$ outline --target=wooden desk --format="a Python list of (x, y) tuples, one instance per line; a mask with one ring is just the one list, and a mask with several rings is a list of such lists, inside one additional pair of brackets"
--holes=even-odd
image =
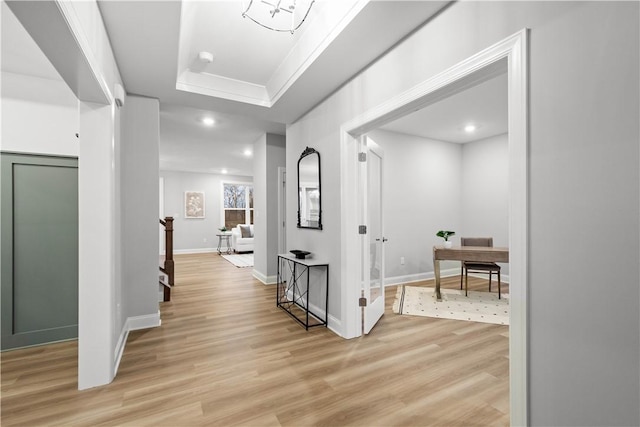
[(509, 262), (509, 248), (497, 247), (457, 246), (450, 248), (444, 248), (444, 246), (433, 246), (433, 260), (437, 300), (441, 301), (440, 282), (440, 260), (453, 260), (479, 262)]

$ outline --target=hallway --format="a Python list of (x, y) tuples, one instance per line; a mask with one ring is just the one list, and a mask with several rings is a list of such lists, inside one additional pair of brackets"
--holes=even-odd
[[(387, 288), (386, 313), (372, 333), (363, 339), (344, 340), (323, 327), (306, 331), (275, 306), (275, 287), (263, 285), (251, 276), (251, 268), (236, 268), (216, 254), (176, 255), (176, 282), (171, 302), (161, 304), (162, 327), (131, 333), (115, 380), (108, 386), (77, 392), (77, 345), (75, 341), (2, 353), (2, 425), (197, 425), (218, 426), (241, 425), (368, 425), (509, 425), (508, 326), (393, 315), (391, 310), (396, 287)], [(459, 287), (459, 276), (443, 280), (443, 287)], [(486, 287), (483, 280), (474, 278), (470, 285)]]

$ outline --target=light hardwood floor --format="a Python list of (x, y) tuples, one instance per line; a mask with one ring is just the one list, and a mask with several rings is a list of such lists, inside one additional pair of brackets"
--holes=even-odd
[[(109, 385), (77, 392), (77, 343), (69, 342), (1, 353), (1, 425), (65, 425), (276, 426), (339, 426), (350, 425), (373, 426), (469, 426), (509, 424), (508, 361), (508, 326), (394, 315), (391, 310), (396, 288), (387, 288), (387, 311), (370, 336), (346, 341), (325, 328), (306, 330), (275, 306), (275, 286), (265, 286), (251, 277), (251, 268), (236, 268), (216, 254), (178, 255), (176, 264), (177, 278), (171, 302), (161, 304), (162, 327), (131, 333), (116, 379)], [(470, 278), (470, 288), (486, 290), (486, 281)], [(459, 287), (459, 277), (443, 279), (443, 287)]]

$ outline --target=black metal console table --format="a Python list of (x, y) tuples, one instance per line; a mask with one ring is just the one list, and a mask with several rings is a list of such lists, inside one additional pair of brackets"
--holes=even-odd
[[(281, 308), (307, 329), (316, 326), (327, 326), (328, 306), (328, 285), (329, 267), (328, 263), (312, 259), (297, 259), (293, 255), (281, 254), (278, 258), (277, 281), (277, 306)], [(310, 270), (317, 268), (325, 268), (325, 276), (324, 316), (315, 313), (309, 308), (310, 304), (309, 302)]]

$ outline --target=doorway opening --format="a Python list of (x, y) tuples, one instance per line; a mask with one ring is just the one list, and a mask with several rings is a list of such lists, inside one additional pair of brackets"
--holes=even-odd
[(527, 30), (524, 29), (433, 77), (429, 78), (408, 91), (397, 96), (344, 124), (341, 129), (342, 189), (341, 222), (343, 226), (341, 238), (341, 248), (344, 255), (344, 266), (341, 271), (342, 301), (343, 336), (350, 338), (361, 335), (362, 311), (359, 306), (361, 290), (359, 285), (362, 260), (358, 230), (358, 143), (361, 136), (410, 113), (492, 78), (504, 72), (505, 63), (508, 77), (509, 191), (509, 218), (508, 235), (510, 278), (510, 338), (509, 342), (510, 372), (510, 415), (512, 424), (523, 425), (527, 423), (527, 319), (527, 202), (528, 196), (527, 173)]

